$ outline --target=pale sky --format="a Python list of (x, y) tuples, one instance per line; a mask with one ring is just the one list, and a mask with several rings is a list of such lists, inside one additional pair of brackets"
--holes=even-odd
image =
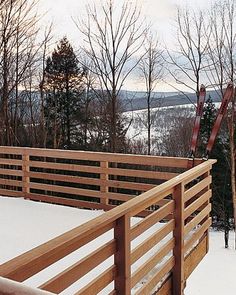
[[(100, 0), (40, 0), (40, 9), (42, 9), (42, 13), (47, 11), (47, 13), (43, 20), (44, 24), (53, 20), (54, 26), (53, 32), (57, 40), (66, 35), (73, 46), (78, 47), (81, 43), (80, 35), (78, 30), (73, 22), (72, 17), (76, 19), (79, 18), (81, 19), (86, 16), (86, 4), (91, 4)], [(164, 45), (164, 43), (169, 47), (174, 47), (172, 40), (174, 34), (174, 21), (176, 13), (176, 7), (180, 5), (198, 8), (198, 7), (203, 8), (208, 7), (212, 1), (208, 0), (137, 0), (138, 4), (140, 4), (142, 8), (142, 12), (148, 22), (151, 22), (155, 31), (157, 31), (160, 40)], [(135, 81), (130, 82), (127, 88), (132, 89), (143, 90), (136, 87), (140, 84)], [(159, 91), (173, 91), (173, 89), (165, 85), (159, 85)], [(129, 0), (135, 2), (137, 1)]]

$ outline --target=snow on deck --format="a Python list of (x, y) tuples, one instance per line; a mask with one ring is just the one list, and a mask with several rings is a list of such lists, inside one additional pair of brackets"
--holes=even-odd
[[(104, 213), (103, 211), (99, 211), (83, 210), (69, 207), (30, 201), (22, 199), (4, 197), (0, 197), (0, 264), (5, 262), (47, 241)], [(230, 295), (236, 294), (236, 288), (234, 283), (236, 271), (236, 252), (233, 248), (233, 233), (230, 234), (230, 249), (224, 249), (223, 233), (210, 231), (210, 250), (208, 254), (194, 271), (188, 280), (184, 295), (200, 295), (209, 294), (220, 295), (225, 294)], [(114, 234), (110, 231), (59, 261), (28, 280), (24, 282), (30, 286), (36, 287), (46, 281), (60, 271), (70, 266), (76, 262), (82, 257), (111, 239)], [(113, 258), (109, 258), (102, 264), (62, 293), (62, 294), (69, 295), (75, 292), (92, 278), (113, 263)], [(132, 242), (132, 248), (138, 244), (159, 228), (162, 224), (157, 224), (144, 234)], [(132, 266), (132, 272), (157, 250), (155, 247)], [(107, 294), (109, 290), (113, 290), (112, 283), (107, 289), (99, 294)], [(132, 225), (140, 219), (132, 218)]]
[[(104, 211), (98, 210), (83, 210), (69, 207), (30, 201), (19, 198), (0, 197), (0, 236), (2, 243), (0, 243), (0, 264), (1, 264), (63, 233), (80, 225), (104, 213)], [(113, 238), (113, 229), (84, 246), (24, 282), (31, 287), (37, 287), (76, 262), (88, 254)], [(114, 258), (110, 257), (105, 261), (74, 284), (63, 292), (61, 294), (69, 295), (74, 293), (114, 263)], [(132, 265), (132, 273), (151, 256), (165, 243), (170, 239), (171, 235), (169, 235)], [(132, 249), (164, 225), (159, 222), (137, 238), (130, 244)], [(98, 294), (106, 294), (113, 290), (113, 282), (112, 284)], [(141, 218), (132, 218), (131, 223), (132, 225), (139, 221)], [(169, 257), (165, 257), (162, 262), (163, 264)], [(136, 289), (142, 286), (142, 284), (137, 284)]]

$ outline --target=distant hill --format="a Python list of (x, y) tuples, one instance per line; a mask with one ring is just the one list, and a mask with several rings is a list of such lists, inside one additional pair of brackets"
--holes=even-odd
[[(185, 95), (179, 92), (155, 92), (153, 95), (153, 99), (151, 107), (160, 107), (180, 105), (195, 103), (196, 105), (196, 94), (194, 93), (185, 93)], [(146, 109), (147, 108), (147, 104), (145, 96), (145, 92), (125, 91), (121, 91), (121, 95), (120, 95), (124, 104), (124, 110), (126, 111)], [(215, 90), (208, 90), (206, 99), (210, 96), (214, 103), (215, 102), (220, 102), (220, 98), (218, 94)]]

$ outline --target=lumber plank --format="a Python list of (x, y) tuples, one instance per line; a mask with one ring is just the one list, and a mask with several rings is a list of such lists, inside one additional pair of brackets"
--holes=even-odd
[(152, 271), (159, 262), (172, 250), (173, 250), (175, 242), (173, 237), (164, 245), (152, 256), (136, 270), (132, 276), (131, 282), (131, 286), (132, 288), (145, 276), (151, 271)]
[(185, 281), (189, 277), (194, 270), (204, 257), (207, 253), (207, 236), (205, 236), (199, 243), (197, 246), (196, 245), (187, 256), (185, 259), (185, 272), (184, 270)]
[(199, 240), (200, 240), (204, 233), (207, 231), (211, 224), (211, 217), (209, 217), (198, 229), (194, 232), (190, 239), (185, 242), (184, 251), (184, 253), (188, 253), (188, 252), (195, 243)]
[(210, 199), (212, 195), (212, 191), (210, 190), (204, 193), (196, 200), (192, 203), (186, 208), (184, 210), (184, 220), (185, 220), (193, 213), (198, 209)]
[(5, 177), (5, 175), (14, 176), (21, 176), (22, 178), (23, 174), (22, 170), (10, 169), (0, 168), (0, 175), (4, 175)]
[(212, 206), (211, 205), (210, 203), (201, 211), (189, 222), (185, 225), (184, 230), (184, 234), (185, 236), (193, 229), (205, 218), (206, 218), (211, 211)]
[(116, 275), (116, 266), (114, 265), (108, 269), (106, 270), (100, 275), (91, 282), (89, 284), (79, 291), (74, 294), (77, 295), (94, 295), (94, 291), (95, 289), (97, 294), (98, 293), (103, 289), (110, 283), (115, 279)]
[(168, 274), (172, 269), (174, 265), (175, 261), (173, 256), (167, 260), (158, 272), (147, 281), (135, 294), (136, 295), (150, 294), (150, 293), (156, 286), (166, 274)]
[(141, 257), (158, 243), (172, 231), (174, 230), (174, 224), (175, 224), (174, 220), (170, 220), (172, 221), (167, 222), (163, 227), (159, 229), (148, 238), (146, 239), (140, 244), (135, 248), (133, 250), (131, 253), (131, 264), (132, 264), (138, 260)]
[(136, 237), (140, 235), (146, 230), (163, 219), (165, 217), (173, 212), (174, 208), (174, 201), (172, 200), (166, 204), (162, 207), (145, 218), (136, 224), (131, 228), (131, 240), (135, 239)]
[(84, 208), (93, 209), (103, 210), (107, 211), (112, 209), (117, 206), (111, 205), (107, 205), (95, 202), (84, 201), (75, 199), (65, 198), (53, 196), (38, 194), (31, 193), (26, 197), (32, 200), (49, 203), (55, 204), (59, 204), (69, 206), (80, 208)]
[(45, 283), (39, 287), (40, 289), (52, 292), (57, 294), (61, 292), (67, 288), (72, 284), (78, 280), (87, 273), (115, 253), (116, 249), (116, 244), (114, 238), (113, 240), (100, 247), (93, 252), (82, 259), (56, 276)]
[(22, 197), (24, 196), (22, 191), (15, 190), (5, 189), (0, 189), (0, 195), (3, 196), (7, 196), (18, 197)]
[(14, 180), (10, 179), (6, 179), (0, 178), (0, 184), (3, 185), (11, 186), (22, 187), (22, 181)]
[(16, 166), (22, 166), (22, 160), (10, 159), (0, 158), (0, 165)]
[(172, 277), (170, 274), (165, 281), (164, 281), (162, 285), (153, 295), (172, 295)]
[(204, 189), (209, 186), (212, 182), (212, 177), (210, 174), (209, 176), (205, 178), (201, 181), (189, 189), (190, 190), (185, 191), (184, 196), (184, 202), (186, 202), (188, 201), (203, 190)]

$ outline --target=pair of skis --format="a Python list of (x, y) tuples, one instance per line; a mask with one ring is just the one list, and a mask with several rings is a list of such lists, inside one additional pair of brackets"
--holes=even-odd
[[(222, 99), (221, 105), (218, 112), (209, 140), (207, 144), (206, 151), (204, 157), (206, 159), (208, 159), (213, 147), (223, 119), (226, 113), (228, 106), (229, 103), (233, 96), (234, 90), (233, 83), (229, 83), (226, 89)], [(192, 136), (190, 149), (191, 153), (191, 157), (194, 159), (196, 151), (198, 137), (199, 135), (201, 118), (203, 114), (204, 104), (205, 103), (206, 91), (204, 85), (201, 85), (199, 96), (197, 103), (196, 115), (194, 125)]]

